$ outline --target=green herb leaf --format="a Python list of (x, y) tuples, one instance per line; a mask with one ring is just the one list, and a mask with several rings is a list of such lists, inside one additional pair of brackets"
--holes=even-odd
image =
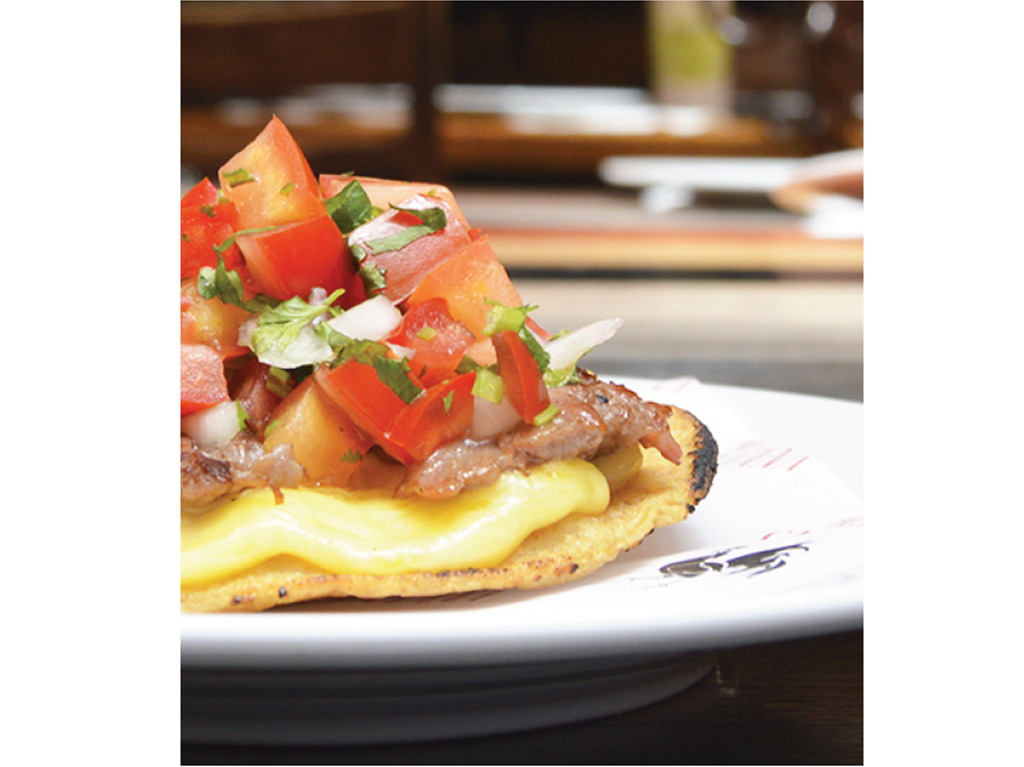
[(372, 365), (375, 357), (387, 354), (388, 350), (387, 346), (379, 342), (367, 340), (354, 340), (342, 348), (340, 353), (333, 364), (335, 366), (353, 359), (364, 364)]
[(408, 213), (419, 219), (423, 223), (410, 226), (393, 235), (363, 242), (362, 246), (371, 253), (378, 253), (399, 250), (417, 239), (437, 232), (445, 228), (447, 221), (445, 211), (441, 208), (429, 208), (421, 210), (403, 209), (405, 208), (394, 208)]
[(321, 322), (314, 326), (314, 332), (334, 349), (341, 349), (351, 343), (352, 339), (335, 329), (325, 322)]
[(546, 372), (551, 358), (533, 334), (526, 326), (527, 313), (536, 309), (536, 305), (525, 305), (518, 307), (507, 307), (491, 299), (484, 299), (495, 307), (488, 314), (488, 321), (483, 331), (484, 335), (489, 336), (499, 332), (514, 331), (524, 342), (537, 363), (542, 373)]
[(442, 399), (445, 414), (446, 413), (447, 415), (450, 411), (454, 397), (454, 391), (449, 391)]
[(504, 383), (502, 378), (495, 372), (487, 368), (479, 367), (472, 390), (472, 394), (483, 398), (494, 404), (501, 404), (504, 394)]
[(366, 340), (353, 340), (342, 349), (334, 364), (336, 365), (352, 360), (374, 367), (379, 380), (387, 386), (407, 404), (412, 402), (423, 390), (408, 378), (409, 366), (407, 360), (398, 360), (388, 357), (389, 349), (384, 343)]
[(205, 204), (200, 206), (200, 212), (209, 217), (210, 218), (215, 218), (215, 213), (214, 209), (211, 205)]
[(379, 380), (386, 385), (407, 404), (411, 403), (423, 390), (408, 377), (408, 364), (403, 361), (395, 360), (382, 355), (374, 358), (373, 365), (376, 370)]
[(235, 271), (226, 269), (221, 251), (217, 251), (217, 268), (205, 267), (201, 268), (198, 277), (197, 284), (200, 295), (204, 298), (209, 299), (217, 298), (224, 303), (236, 306), (257, 314), (273, 300), (263, 296), (259, 296), (247, 302), (244, 297), (244, 289), (240, 275)]
[(474, 371), (479, 372), (483, 370), (487, 370), (497, 375), (497, 365), (483, 366), (478, 363), (469, 356), (464, 355), (456, 368), (455, 372), (459, 375)]
[(502, 332), (510, 330), (517, 332), (524, 328), (528, 313), (539, 307), (532, 305), (525, 305), (518, 307), (507, 307), (492, 299), (486, 298), (485, 302), (493, 306), (487, 317), (487, 324), (482, 333), (488, 336), (498, 332)]
[(327, 211), (343, 234), (347, 234), (360, 225), (374, 218), (381, 210), (373, 206), (363, 187), (356, 179), (348, 184), (337, 194), (325, 201)]
[(217, 298), (224, 303), (236, 306), (257, 314), (268, 306), (276, 305), (277, 301), (262, 294), (249, 301), (245, 301), (243, 284), (240, 276), (235, 270), (227, 270), (223, 258), (223, 252), (229, 249), (239, 235), (268, 231), (277, 227), (264, 227), (240, 231), (231, 235), (222, 243), (213, 247), (217, 257), (217, 268), (201, 267), (198, 277), (198, 288), (201, 296), (207, 299)]
[(550, 388), (559, 387), (570, 383), (574, 383), (578, 382), (578, 369), (574, 364), (561, 369), (545, 369), (543, 373), (543, 379), (546, 386)]
[(242, 430), (246, 428), (249, 416), (240, 399), (235, 401), (236, 407), (236, 411), (238, 419), (239, 430)]
[(242, 184), (257, 181), (256, 177), (252, 176), (245, 168), (240, 168), (233, 171), (224, 173), (223, 177), (226, 184), (232, 188)]
[(547, 408), (536, 416), (533, 420), (534, 425), (540, 426), (552, 420), (560, 411), (558, 407), (551, 403)]
[(214, 246), (214, 250), (220, 255), (234, 244), (237, 237), (249, 234), (253, 234), (271, 231), (278, 228), (274, 226), (268, 226), (266, 227), (257, 227), (243, 230), (236, 232), (231, 235), (223, 242), (219, 245)]
[(286, 397), (292, 389), (292, 378), (289, 371), (275, 367), (270, 367), (268, 371), (268, 377), (266, 383), (266, 388), (276, 395), (282, 398)]
[(437, 330), (429, 326), (425, 325), (418, 330), (415, 336), (421, 340), (428, 341), (433, 340), (438, 334)]
[(338, 289), (327, 298), (323, 304), (311, 305), (297, 295), (275, 306), (264, 309), (260, 315), (256, 329), (252, 331), (251, 339), (252, 347), (258, 356), (275, 348), (282, 351), (297, 339), (302, 329), (318, 316), (331, 311), (331, 304), (344, 293), (344, 289)]
[(367, 296), (373, 296), (386, 288), (386, 281), (385, 270), (374, 265), (363, 263), (358, 270), (358, 274), (363, 281)]
[(352, 448), (340, 457), (340, 460), (347, 463), (356, 463), (362, 460), (363, 455)]
[(550, 363), (550, 356), (531, 332), (524, 325), (518, 332), (519, 337), (523, 340), (529, 351), (536, 361), (542, 374), (547, 371)]
[(283, 185), (279, 191), (279, 194), (288, 197), (295, 188), (295, 184), (290, 182)]

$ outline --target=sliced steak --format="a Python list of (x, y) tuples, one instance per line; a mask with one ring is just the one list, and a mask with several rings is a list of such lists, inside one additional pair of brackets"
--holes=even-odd
[(200, 450), (189, 437), (181, 436), (181, 506), (188, 508), (202, 508), (224, 496), (251, 487), (269, 487), (273, 489), (297, 486), (304, 476), (304, 469), (293, 457), (290, 445), (282, 444), (268, 452), (252, 432), (243, 429), (226, 447), (214, 450)]
[(464, 490), (491, 484), (506, 470), (525, 470), (548, 461), (578, 457), (588, 460), (638, 443), (656, 448), (669, 460), (678, 463), (682, 453), (669, 431), (668, 420), (672, 410), (666, 406), (647, 402), (625, 387), (585, 375), (580, 384), (572, 384), (550, 390), (551, 402), (559, 408), (559, 413), (549, 422), (540, 426), (524, 425), (501, 435), (491, 442), (481, 443), (463, 440), (441, 447), (424, 461), (411, 465), (397, 491), (397, 495), (418, 495), (435, 499), (449, 498)]

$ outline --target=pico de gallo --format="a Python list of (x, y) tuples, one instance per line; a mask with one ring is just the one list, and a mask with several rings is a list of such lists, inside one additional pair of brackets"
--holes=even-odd
[(316, 175), (285, 125), (275, 116), (255, 139), (220, 168), (216, 182), (205, 177), (181, 198), (181, 434), (198, 450), (220, 450), (244, 433), (268, 452), (285, 445), (302, 469), (301, 484), (349, 485), (369, 452), (406, 466), (422, 461), (444, 445), (467, 438), (482, 442), (516, 427), (544, 425), (559, 415), (551, 390), (579, 381), (578, 360), (595, 345), (612, 337), (620, 322), (612, 319), (554, 337), (535, 322), (483, 232), (469, 225), (450, 191), (443, 186), (346, 175)]

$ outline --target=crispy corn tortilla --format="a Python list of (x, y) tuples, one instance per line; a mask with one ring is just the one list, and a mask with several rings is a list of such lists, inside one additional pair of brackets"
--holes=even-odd
[(550, 526), (534, 532), (501, 564), (493, 568), (383, 575), (342, 575), (325, 573), (295, 557), (279, 556), (223, 582), (181, 591), (181, 609), (185, 612), (254, 612), (285, 604), (334, 597), (382, 598), (391, 597), (425, 597), (480, 590), (533, 589), (557, 585), (583, 577), (639, 543), (655, 528), (674, 524), (685, 519), (708, 493), (717, 465), (717, 444), (707, 428), (688, 412), (675, 408), (669, 425), (684, 454), (679, 466), (667, 461), (654, 448), (644, 449), (643, 465), (636, 476), (613, 494), (608, 510), (596, 516), (573, 514)]

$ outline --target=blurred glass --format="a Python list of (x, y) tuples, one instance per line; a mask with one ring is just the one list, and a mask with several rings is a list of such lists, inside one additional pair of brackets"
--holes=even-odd
[(724, 21), (732, 18), (732, 3), (724, 0), (711, 0), (704, 2), (651, 2), (647, 4), (651, 73), (651, 87), (656, 100), (663, 104), (705, 107), (717, 113), (725, 113), (730, 109), (732, 101), (732, 49), (721, 30)]

